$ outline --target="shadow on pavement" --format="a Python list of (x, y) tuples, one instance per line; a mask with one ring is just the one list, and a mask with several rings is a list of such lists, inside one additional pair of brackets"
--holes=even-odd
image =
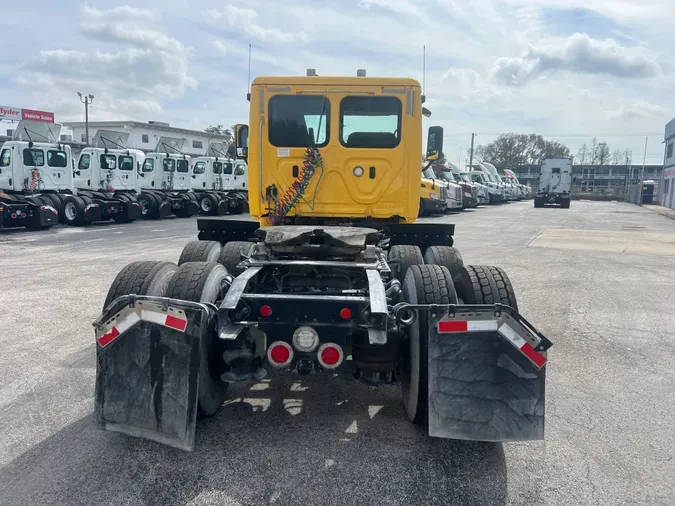
[(201, 504), (308, 504), (501, 505), (506, 503), (506, 467), (502, 445), (428, 438), (423, 430), (410, 424), (404, 416), (397, 387), (368, 387), (348, 378), (319, 376), (304, 378), (281, 376), (252, 385), (235, 385), (223, 410), (213, 418), (198, 421), (195, 452), (189, 453), (95, 428), (91, 415), (67, 426), (0, 469), (0, 496), (4, 505), (68, 504), (163, 505)]

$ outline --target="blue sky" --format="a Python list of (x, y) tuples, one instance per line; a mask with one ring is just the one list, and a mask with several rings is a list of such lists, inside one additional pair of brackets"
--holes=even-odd
[(0, 20), (1, 41), (13, 51), (3, 51), (3, 65), (0, 69), (1, 105), (55, 111), (57, 121), (81, 120), (83, 108), (75, 92), (94, 93), (91, 119), (155, 119), (190, 128), (247, 121), (247, 47), (253, 44), (252, 77), (265, 74), (291, 75), (313, 68), (323, 75), (355, 74), (357, 68), (367, 68), (369, 75), (407, 76), (422, 79), (422, 45), (427, 45), (427, 105), (434, 113), (427, 123), (444, 125), (447, 156), (455, 161), (468, 150), (471, 132), (477, 132), (477, 143), (488, 142), (501, 132), (536, 132), (568, 144), (574, 152), (595, 135), (615, 149), (633, 149), (634, 161), (642, 161), (645, 134), (649, 134), (648, 162), (661, 161), (663, 125), (675, 115), (675, 70), (670, 49), (675, 46), (675, 21), (670, 0), (477, 0), (469, 3), (456, 0), (323, 0), (174, 1), (142, 0), (132, 2), (23, 0), (12, 6), (12, 15)]

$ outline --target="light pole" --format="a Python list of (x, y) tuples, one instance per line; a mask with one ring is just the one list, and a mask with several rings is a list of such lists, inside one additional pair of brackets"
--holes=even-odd
[(86, 145), (89, 146), (89, 139), (88, 118), (88, 109), (89, 105), (93, 102), (94, 97), (93, 93), (83, 97), (82, 92), (76, 92), (82, 102), (85, 106), (85, 127)]

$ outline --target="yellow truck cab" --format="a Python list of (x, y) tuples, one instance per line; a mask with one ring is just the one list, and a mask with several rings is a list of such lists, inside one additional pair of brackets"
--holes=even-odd
[(419, 217), (436, 214), (443, 214), (446, 209), (447, 189), (443, 183), (439, 180), (432, 179), (422, 176), (420, 190), (420, 200)]
[[(517, 312), (516, 295), (505, 271), (497, 266), (467, 264), (454, 244), (454, 224), (445, 222), (417, 223), (421, 189), (435, 192), (440, 180), (422, 189), (421, 155), (423, 102), (419, 83), (412, 79), (366, 78), (360, 70), (355, 77), (259, 77), (251, 85), (249, 146), (235, 146), (235, 155), (249, 157), (249, 208), (258, 221), (207, 216), (197, 218), (198, 239), (186, 243), (176, 262), (131, 261), (112, 282), (102, 312), (94, 323), (97, 347), (94, 417), (98, 427), (152, 440), (190, 451), (194, 449), (197, 414), (208, 418), (227, 408), (226, 400), (231, 383), (259, 381), (273, 370), (294, 375), (323, 375), (323, 382), (340, 375), (372, 385), (399, 385), (404, 416), (433, 437), (494, 442), (540, 440), (544, 437), (546, 351), (552, 344)], [(442, 127), (430, 127), (427, 145), (427, 161), (438, 160), (442, 152)], [(237, 128), (236, 143), (243, 140), (245, 129)]]
[(330, 218), (334, 220), (359, 218), (379, 221), (411, 223), (417, 218), (421, 201), (438, 202), (440, 213), (444, 204), (439, 188), (430, 181), (422, 184), (419, 159), (422, 148), (422, 96), (419, 81), (408, 78), (320, 77), (308, 72), (308, 76), (288, 77), (258, 77), (252, 82), (250, 94), (250, 119), (248, 140), (249, 192), (250, 212), (262, 225), (305, 222)]

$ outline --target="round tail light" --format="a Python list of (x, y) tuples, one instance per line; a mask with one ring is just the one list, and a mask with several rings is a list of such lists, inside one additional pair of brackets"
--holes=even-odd
[(281, 341), (275, 341), (269, 347), (267, 353), (268, 362), (274, 367), (285, 367), (291, 363), (293, 356), (293, 351), (291, 347), (288, 343)]
[(344, 307), (346, 308), (342, 308), (340, 312), (340, 317), (344, 320), (349, 320), (352, 316), (352, 311), (348, 308)]
[(259, 312), (262, 317), (269, 317), (272, 313), (272, 308), (268, 305), (264, 305), (260, 307)]
[(307, 326), (302, 326), (295, 330), (292, 340), (294, 346), (298, 351), (305, 352), (311, 352), (315, 350), (319, 344), (319, 337), (318, 333), (314, 328)]
[(319, 362), (325, 369), (335, 369), (342, 363), (344, 356), (343, 352), (340, 346), (332, 343), (326, 343), (321, 345), (317, 353)]

